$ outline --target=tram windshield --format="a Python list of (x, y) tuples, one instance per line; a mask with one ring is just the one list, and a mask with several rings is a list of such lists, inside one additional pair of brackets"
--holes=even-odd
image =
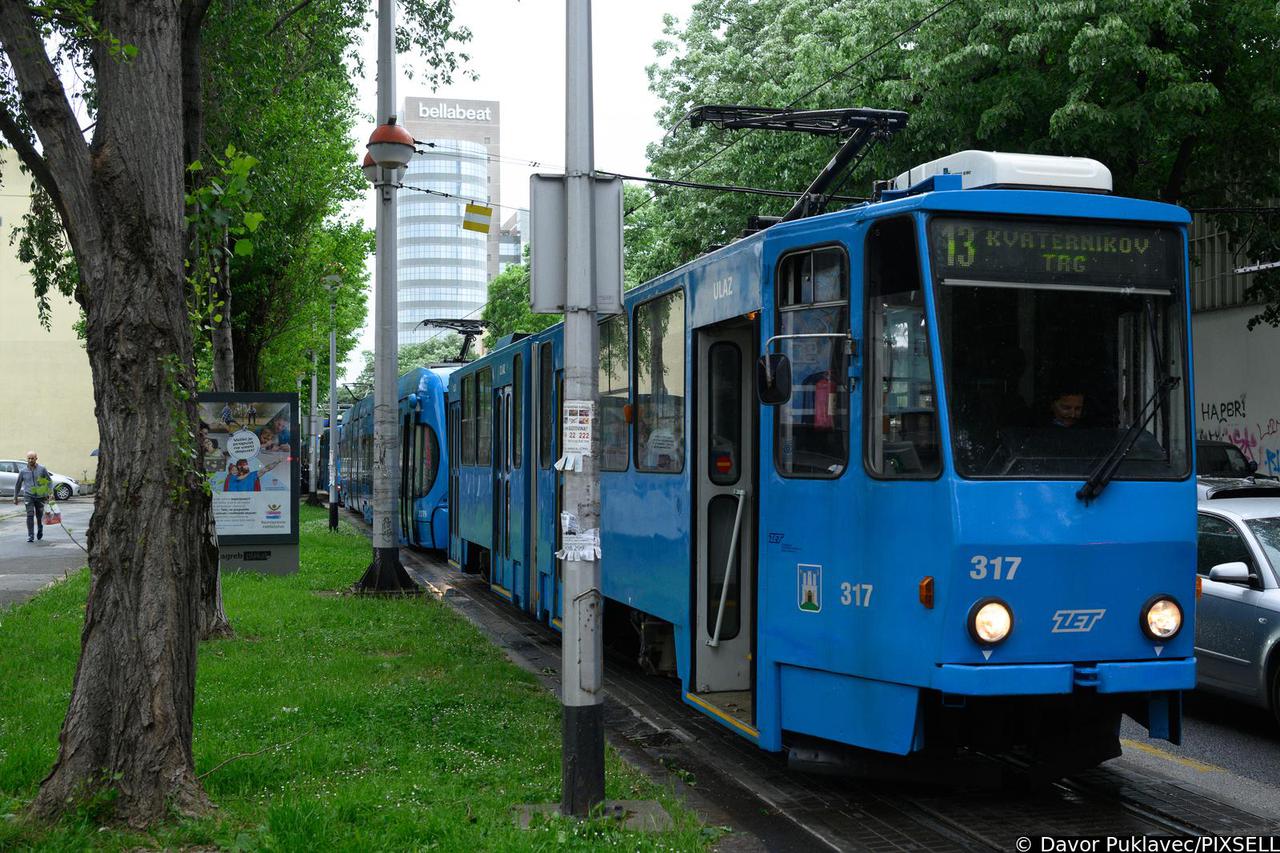
[(940, 343), (949, 401), (954, 464), (960, 476), (982, 478), (1086, 479), (1136, 428), (1136, 436), (1115, 473), (1115, 479), (1175, 479), (1189, 474), (1189, 444), (1182, 295), (1183, 238), (1177, 229), (1145, 224), (941, 217), (930, 220), (930, 256), (937, 297)]

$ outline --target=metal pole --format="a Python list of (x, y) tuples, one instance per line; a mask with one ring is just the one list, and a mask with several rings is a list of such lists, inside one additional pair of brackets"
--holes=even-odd
[[(400, 448), (397, 426), (398, 331), (397, 290), (397, 195), (394, 170), (381, 169), (375, 184), (378, 200), (376, 226), (375, 339), (373, 454), (373, 498), (372, 563), (356, 587), (365, 592), (416, 590), (418, 585), (408, 576), (399, 560), (397, 517)], [(395, 116), (394, 0), (378, 0), (377, 124), (391, 123)]]
[(318, 352), (312, 348), (311, 353), (312, 370), (310, 379), (309, 426), (308, 455), (309, 459), (308, 490), (308, 505), (314, 506), (319, 505), (317, 490), (320, 431), (318, 427), (317, 412), (317, 370)]
[(336, 335), (336, 327), (334, 319), (336, 292), (331, 294), (330, 307), (329, 364), (329, 392), (328, 396), (329, 418), (328, 486), (329, 514), (328, 528), (332, 531), (336, 531), (338, 527), (338, 519), (336, 453), (337, 443), (339, 439), (337, 413)]
[[(566, 129), (566, 307), (564, 325), (564, 385), (566, 401), (590, 401), (598, 414), (596, 294), (593, 273), (593, 225), (592, 204), (593, 138), (590, 0), (567, 0)], [(602, 695), (602, 640), (600, 631), (603, 607), (598, 561), (589, 552), (586, 559), (564, 560), (562, 663), (563, 738), (561, 814), (585, 817), (604, 802), (604, 737)], [(592, 453), (582, 460), (582, 472), (564, 471), (564, 506), (577, 516), (579, 531), (598, 529), (600, 515), (598, 474), (599, 434), (598, 415), (592, 429)]]

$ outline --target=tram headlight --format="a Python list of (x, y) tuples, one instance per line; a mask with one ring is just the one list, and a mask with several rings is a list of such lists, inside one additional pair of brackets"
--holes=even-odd
[(988, 645), (1003, 641), (1011, 632), (1013, 625), (1013, 614), (1008, 605), (1000, 599), (988, 598), (975, 603), (969, 612), (968, 623), (969, 632), (976, 643)]
[(1140, 622), (1140, 626), (1145, 634), (1152, 640), (1167, 641), (1176, 636), (1182, 627), (1183, 617), (1180, 606), (1174, 599), (1166, 595), (1157, 595), (1148, 601), (1142, 608)]

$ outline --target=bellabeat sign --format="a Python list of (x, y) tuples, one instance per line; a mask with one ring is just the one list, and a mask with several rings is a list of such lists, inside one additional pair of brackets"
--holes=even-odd
[(418, 102), (418, 118), (427, 119), (484, 122), (493, 122), (492, 108), (488, 107), (478, 108), (469, 108), (457, 103), (437, 102)]

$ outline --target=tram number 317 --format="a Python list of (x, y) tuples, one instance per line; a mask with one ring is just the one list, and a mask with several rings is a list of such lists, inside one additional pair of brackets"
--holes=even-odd
[(873, 585), (865, 583), (852, 584), (844, 581), (841, 585), (841, 604), (847, 606), (851, 604), (857, 607), (870, 607)]
[(988, 557), (980, 555), (976, 555), (971, 558), (972, 568), (969, 573), (970, 578), (977, 580), (991, 579), (996, 580), (1013, 580), (1022, 560), (1019, 556), (1006, 556)]

